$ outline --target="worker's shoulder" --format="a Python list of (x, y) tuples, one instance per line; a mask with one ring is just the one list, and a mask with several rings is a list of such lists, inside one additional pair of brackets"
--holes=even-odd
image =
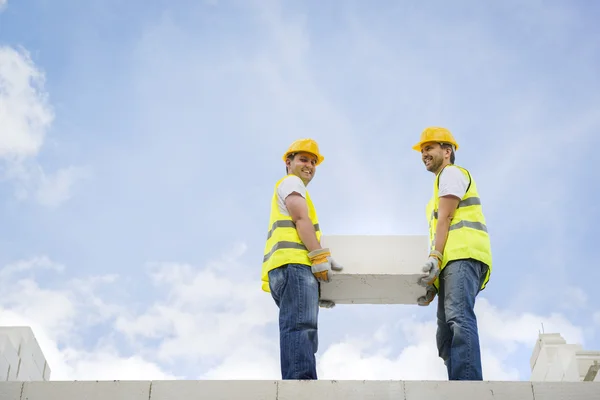
[(302, 188), (302, 191), (306, 189), (305, 185), (301, 178), (295, 175), (291, 174), (280, 179), (278, 186), (281, 188), (287, 188), (291, 187), (298, 188)]
[(445, 174), (448, 177), (459, 178), (461, 179), (466, 176), (469, 177), (471, 176), (471, 171), (465, 167), (454, 164), (448, 164), (442, 171), (441, 176)]
[(454, 164), (448, 164), (444, 169), (444, 170), (461, 171), (468, 171), (468, 169), (460, 165)]
[(452, 164), (445, 167), (440, 174), (439, 181), (440, 185), (463, 185), (467, 184), (470, 180), (470, 174), (465, 168), (461, 167)]
[(306, 193), (306, 187), (303, 181), (298, 176), (294, 175), (288, 175), (281, 180), (278, 188), (278, 192), (280, 196), (284, 199), (290, 194), (294, 192), (298, 193), (304, 197)]
[(440, 174), (440, 178), (457, 177), (461, 177), (459, 176), (464, 175), (465, 168), (452, 164), (450, 164), (443, 168), (443, 169)]
[(290, 175), (286, 175), (283, 179), (282, 177), (282, 182), (293, 182), (301, 184), (303, 187), (304, 185), (304, 183), (301, 178), (296, 175), (292, 174), (288, 174)]

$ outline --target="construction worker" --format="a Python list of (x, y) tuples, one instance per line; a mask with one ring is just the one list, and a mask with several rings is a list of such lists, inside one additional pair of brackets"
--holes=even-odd
[(429, 223), (430, 253), (423, 267), (424, 274), (419, 283), (427, 288), (426, 295), (418, 299), (418, 305), (428, 305), (438, 294), (437, 325), (436, 339), (439, 356), (444, 360), (450, 380), (483, 380), (479, 338), (476, 316), (474, 310), (476, 296), (488, 284), (492, 267), (491, 245), (476, 183), (469, 171), (454, 164), (458, 144), (449, 130), (441, 127), (428, 127), (422, 132), (420, 141), (412, 148), (420, 153), (426, 169), (435, 175), (433, 194), (425, 210)]
[(317, 326), (319, 306), (329, 308), (335, 305), (332, 301), (320, 301), (320, 282), (328, 282), (331, 270), (339, 271), (343, 268), (332, 259), (328, 248), (321, 248), (320, 242), (321, 232), (315, 208), (306, 187), (314, 177), (318, 165), (324, 160), (315, 141), (311, 139), (299, 139), (292, 144), (282, 157), (286, 167), (286, 176), (276, 182), (272, 197), (269, 226), (262, 267), (262, 289), (271, 294), (279, 310), (280, 356), (282, 379), (317, 379), (315, 354), (318, 348)]

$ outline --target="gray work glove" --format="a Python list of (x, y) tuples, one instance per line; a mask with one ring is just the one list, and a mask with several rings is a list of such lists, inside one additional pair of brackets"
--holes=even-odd
[(344, 268), (341, 265), (334, 261), (328, 248), (321, 248), (308, 253), (308, 256), (311, 261), (311, 270), (313, 274), (319, 282), (329, 282), (329, 273), (331, 270), (336, 271), (340, 271)]
[(330, 300), (319, 300), (319, 306), (323, 308), (331, 308), (335, 307), (335, 302), (334, 302)]
[(428, 306), (434, 299), (437, 293), (437, 291), (433, 285), (427, 287), (427, 290), (425, 295), (418, 298), (416, 303), (420, 306)]
[(426, 262), (422, 268), (423, 274), (418, 283), (422, 286), (427, 287), (433, 284), (439, 275), (442, 262), (443, 256), (439, 251), (432, 250)]

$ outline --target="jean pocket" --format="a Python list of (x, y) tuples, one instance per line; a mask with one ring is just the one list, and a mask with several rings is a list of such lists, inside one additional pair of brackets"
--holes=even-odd
[(285, 272), (286, 267), (279, 267), (272, 270), (268, 272), (269, 280), (269, 285), (271, 293), (276, 296), (279, 297), (281, 291), (285, 283)]

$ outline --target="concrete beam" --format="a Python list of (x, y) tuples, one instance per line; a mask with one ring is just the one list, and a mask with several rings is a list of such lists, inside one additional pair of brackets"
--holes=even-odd
[(596, 399), (600, 398), (600, 382), (530, 382), (526, 381), (510, 382), (488, 381), (479, 382), (457, 381), (306, 381), (195, 381), (189, 380), (185, 381), (70, 381), (0, 382), (0, 400), (147, 400), (197, 399), (210, 400), (309, 400), (320, 399), (339, 400), (458, 400), (466, 399), (489, 400), (537, 400)]
[(339, 304), (417, 304), (417, 298), (425, 294), (425, 289), (417, 283), (421, 273), (421, 269), (428, 256), (428, 237), (424, 235), (387, 236), (369, 235), (324, 235), (321, 240), (322, 246), (330, 248), (333, 258), (344, 266), (344, 270), (334, 275), (330, 282), (322, 284), (321, 295), (323, 299), (332, 300)]

